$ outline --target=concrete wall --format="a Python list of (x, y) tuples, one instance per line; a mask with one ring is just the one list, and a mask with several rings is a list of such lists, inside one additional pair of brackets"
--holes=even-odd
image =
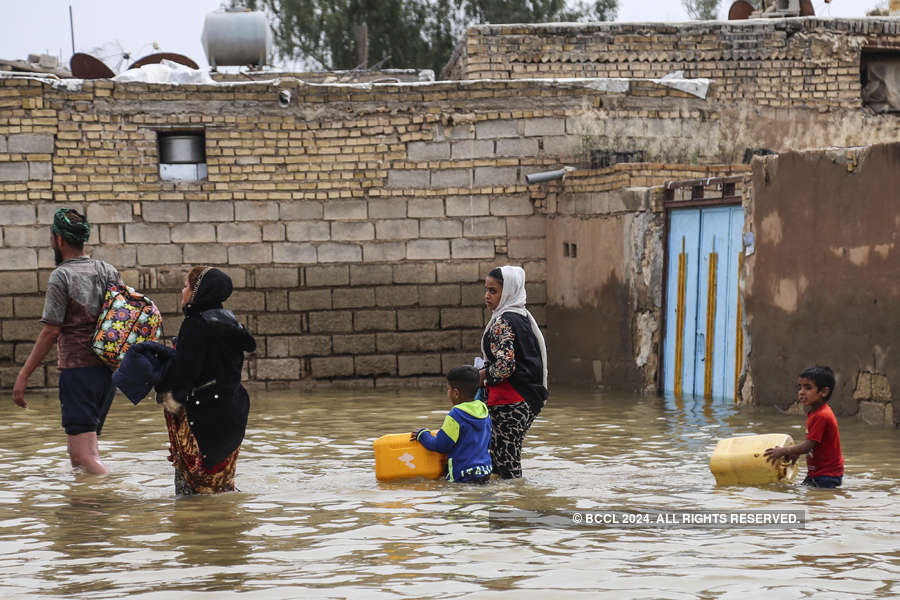
[(744, 260), (745, 294), (745, 344), (749, 353), (743, 389), (743, 398), (761, 404), (797, 409), (795, 391), (797, 373), (810, 364), (827, 364), (836, 371), (837, 383), (831, 404), (838, 415), (855, 415), (874, 423), (896, 423), (900, 412), (893, 391), (899, 384), (897, 332), (900, 328), (900, 314), (896, 309), (900, 292), (897, 276), (900, 265), (900, 249), (896, 241), (900, 218), (896, 189), (900, 189), (900, 143), (857, 149), (828, 150), (793, 153), (754, 161), (752, 202), (747, 226), (756, 235), (756, 253)]

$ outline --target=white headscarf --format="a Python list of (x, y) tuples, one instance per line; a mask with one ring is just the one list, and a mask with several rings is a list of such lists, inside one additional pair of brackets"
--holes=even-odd
[[(540, 349), (543, 371), (543, 386), (548, 389), (547, 351), (544, 338), (534, 318), (526, 308), (525, 271), (521, 267), (508, 265), (500, 267), (503, 279), (501, 297), (496, 309), (492, 313), (491, 317), (486, 325), (482, 339), (486, 336), (491, 328), (503, 313), (512, 312), (528, 318)], [(485, 360), (487, 359), (484, 350), (484, 346), (482, 342), (482, 353)]]

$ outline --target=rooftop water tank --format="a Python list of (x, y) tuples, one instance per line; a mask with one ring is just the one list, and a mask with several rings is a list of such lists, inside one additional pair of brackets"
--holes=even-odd
[(265, 65), (271, 44), (271, 33), (264, 13), (257, 11), (225, 11), (206, 14), (201, 40), (210, 66), (215, 69), (219, 66), (254, 66), (261, 67)]

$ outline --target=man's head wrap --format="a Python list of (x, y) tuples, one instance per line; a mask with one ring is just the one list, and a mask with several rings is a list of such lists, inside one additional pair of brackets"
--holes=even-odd
[[(73, 244), (82, 244), (87, 241), (90, 236), (90, 225), (85, 216), (80, 214), (74, 209), (60, 208), (55, 213), (52, 225), (52, 232), (59, 235), (68, 243)], [(71, 217), (78, 217), (74, 222)]]

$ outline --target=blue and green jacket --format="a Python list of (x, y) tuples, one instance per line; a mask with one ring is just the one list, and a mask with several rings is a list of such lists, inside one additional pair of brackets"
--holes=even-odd
[(492, 470), (492, 464), (488, 449), (491, 437), (491, 422), (486, 404), (478, 399), (455, 405), (448, 414), (436, 435), (432, 435), (428, 429), (418, 430), (416, 438), (425, 448), (448, 455), (448, 481), (463, 482), (481, 479), (489, 475)]

